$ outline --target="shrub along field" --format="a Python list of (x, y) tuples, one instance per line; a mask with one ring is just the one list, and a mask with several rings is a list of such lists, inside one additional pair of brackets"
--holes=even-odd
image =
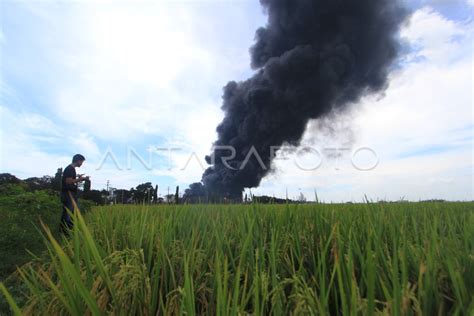
[(19, 270), (26, 297), (11, 297), (5, 287), (0, 286), (13, 311), (31, 314), (90, 314), (97, 315), (109, 313), (129, 315), (182, 314), (215, 314), (220, 315), (250, 313), (258, 315), (271, 314), (356, 314), (424, 315), (465, 314), (474, 313), (474, 203), (386, 203), (380, 204), (194, 205), (127, 206), (123, 205), (96, 207), (84, 217), (76, 213), (76, 224), (70, 239), (57, 241), (48, 231), (48, 257), (34, 260)]
[(0, 251), (2, 258), (0, 261), (0, 280), (4, 278), (15, 270), (16, 265), (20, 265), (31, 260), (31, 256), (28, 251), (38, 254), (45, 248), (43, 239), (40, 233), (40, 219), (52, 228), (59, 223), (61, 206), (59, 198), (53, 199), (52, 196), (43, 191), (29, 192), (19, 185), (10, 185), (2, 187), (0, 198)]
[[(20, 182), (16, 183), (0, 183), (0, 281), (5, 281), (10, 287), (12, 291), (16, 294), (25, 287), (20, 285), (13, 277), (6, 279), (10, 274), (16, 270), (16, 267), (31, 261), (32, 256), (42, 256), (47, 248), (44, 241), (42, 234), (41, 222), (50, 227), (53, 234), (57, 239), (59, 236), (58, 231), (61, 213), (61, 206), (58, 194), (50, 190), (33, 190), (24, 183)], [(0, 316), (9, 308), (1, 294), (0, 297)], [(81, 205), (85, 211), (91, 208), (92, 202), (81, 200)]]

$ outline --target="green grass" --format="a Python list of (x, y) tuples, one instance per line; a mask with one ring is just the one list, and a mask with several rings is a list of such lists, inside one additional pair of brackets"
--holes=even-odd
[[(48, 190), (28, 191), (26, 185), (18, 184), (0, 184), (0, 282), (4, 282), (6, 287), (9, 289), (14, 298), (22, 303), (24, 298), (21, 294), (26, 289), (26, 285), (15, 278), (9, 276), (20, 266), (32, 260), (32, 256), (43, 256), (46, 248), (42, 234), (41, 221), (50, 227), (55, 237), (59, 237), (58, 231), (61, 213), (61, 206), (58, 193)], [(5, 297), (0, 294), (0, 315), (6, 314), (9, 309), (9, 305)], [(91, 207), (91, 201), (80, 200), (81, 209), (87, 212)]]
[[(390, 203), (383, 204), (326, 205), (194, 205), (172, 206), (117, 206), (97, 207), (84, 218), (78, 215), (71, 239), (57, 241), (47, 229), (49, 258), (36, 260), (20, 268), (21, 282), (26, 289), (26, 300), (19, 306), (24, 314), (54, 314), (95, 315), (112, 313), (123, 315), (185, 314), (234, 315), (248, 313), (259, 315), (273, 314), (418, 315), (470, 314), (474, 312), (474, 203)], [(15, 312), (14, 300), (5, 288), (0, 288)]]

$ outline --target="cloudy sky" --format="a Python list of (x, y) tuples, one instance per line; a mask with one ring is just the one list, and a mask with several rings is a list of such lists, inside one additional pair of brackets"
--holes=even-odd
[[(255, 30), (267, 20), (257, 0), (117, 1), (5, 1), (0, 2), (0, 114), (1, 118), (0, 171), (14, 174), (21, 178), (54, 174), (58, 167), (66, 167), (74, 153), (83, 153), (87, 159), (80, 172), (91, 175), (93, 188), (102, 189), (109, 180), (112, 187), (129, 188), (148, 181), (159, 185), (161, 195), (178, 184), (183, 189), (190, 183), (200, 180), (205, 163), (203, 156), (208, 154), (216, 137), (215, 128), (224, 116), (220, 109), (222, 88), (229, 80), (243, 80), (252, 75), (248, 51), (253, 42)], [(314, 200), (314, 189), (323, 201), (361, 201), (365, 193), (371, 199), (431, 199), (474, 200), (473, 183), (473, 24), (474, 0), (408, 1), (413, 14), (401, 34), (407, 51), (390, 77), (390, 85), (383, 96), (368, 97), (345, 113), (334, 115), (330, 120), (310, 122), (302, 145), (313, 150), (293, 150), (291, 154), (281, 154), (275, 165), (275, 171), (252, 193), (294, 197), (301, 193)]]

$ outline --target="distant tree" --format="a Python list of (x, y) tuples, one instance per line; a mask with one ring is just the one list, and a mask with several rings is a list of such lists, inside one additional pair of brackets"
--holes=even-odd
[(135, 188), (130, 188), (129, 192), (130, 196), (128, 200), (127, 199), (127, 203), (135, 203), (137, 202), (136, 197), (136, 192)]
[(62, 168), (58, 168), (56, 173), (54, 177), (51, 181), (51, 187), (53, 190), (58, 192), (61, 191), (62, 181), (61, 183), (62, 177)]
[(24, 182), (13, 175), (12, 175), (8, 173), (4, 173), (0, 174), (0, 196), (4, 196), (15, 195), (23, 193), (28, 189), (28, 187)]
[(145, 182), (147, 183), (143, 183), (137, 186), (134, 193), (135, 193), (135, 200), (140, 203), (148, 203), (149, 201), (149, 194), (153, 188), (151, 182)]
[(7, 173), (1, 173), (0, 176), (0, 185), (5, 184), (17, 184), (21, 182), (21, 180), (15, 176), (11, 174)]
[(25, 179), (23, 182), (27, 184), (29, 189), (33, 191), (40, 190), (46, 190), (51, 189), (52, 177), (50, 176), (45, 176), (41, 177), (33, 177)]
[(121, 204), (129, 203), (129, 201), (131, 197), (132, 196), (130, 191), (125, 189), (117, 189), (114, 194), (115, 194), (117, 203), (123, 203)]
[(153, 186), (149, 189), (148, 194), (148, 199), (147, 203), (150, 204), (151, 204), (154, 196), (154, 190)]
[(90, 190), (87, 192), (83, 191), (83, 195), (82, 197), (83, 199), (92, 201), (97, 205), (102, 205), (105, 203), (105, 199), (102, 192), (98, 190)]
[(252, 202), (256, 202), (262, 204), (280, 204), (291, 203), (296, 202), (290, 199), (283, 199), (274, 197), (266, 196), (256, 196), (252, 195)]
[(109, 202), (109, 191), (105, 190), (107, 189), (103, 189), (100, 191), (102, 200), (104, 204), (108, 204)]
[(91, 181), (88, 179), (87, 178), (84, 182), (84, 184), (83, 189), (84, 193), (90, 192), (91, 188)]
[(156, 204), (158, 203), (158, 185), (156, 185), (154, 191), (153, 199), (153, 203)]
[(175, 203), (178, 204), (179, 204), (179, 186), (176, 187), (175, 199)]

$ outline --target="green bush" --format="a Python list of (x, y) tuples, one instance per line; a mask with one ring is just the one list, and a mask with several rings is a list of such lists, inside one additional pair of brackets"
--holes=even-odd
[(17, 188), (17, 194), (0, 196), (0, 250), (3, 260), (0, 261), (0, 277), (2, 279), (15, 270), (15, 265), (20, 265), (30, 260), (31, 258), (26, 249), (36, 254), (40, 254), (45, 249), (41, 235), (38, 230), (41, 221), (48, 226), (54, 231), (59, 224), (61, 209), (59, 198), (55, 198), (43, 191), (28, 192), (24, 191), (22, 192)]
[[(41, 221), (50, 228), (57, 236), (61, 212), (61, 205), (58, 197), (53, 195), (46, 191), (42, 191), (28, 192), (26, 186), (19, 184), (5, 184), (0, 187), (0, 258), (0, 280), (3, 281), (20, 266), (32, 260), (32, 256), (28, 251), (40, 257), (46, 248), (42, 234)], [(15, 296), (15, 298), (21, 300), (19, 293), (22, 287), (15, 278), (11, 278), (6, 281), (7, 286)], [(9, 309), (1, 296), (0, 301), (0, 314)]]

